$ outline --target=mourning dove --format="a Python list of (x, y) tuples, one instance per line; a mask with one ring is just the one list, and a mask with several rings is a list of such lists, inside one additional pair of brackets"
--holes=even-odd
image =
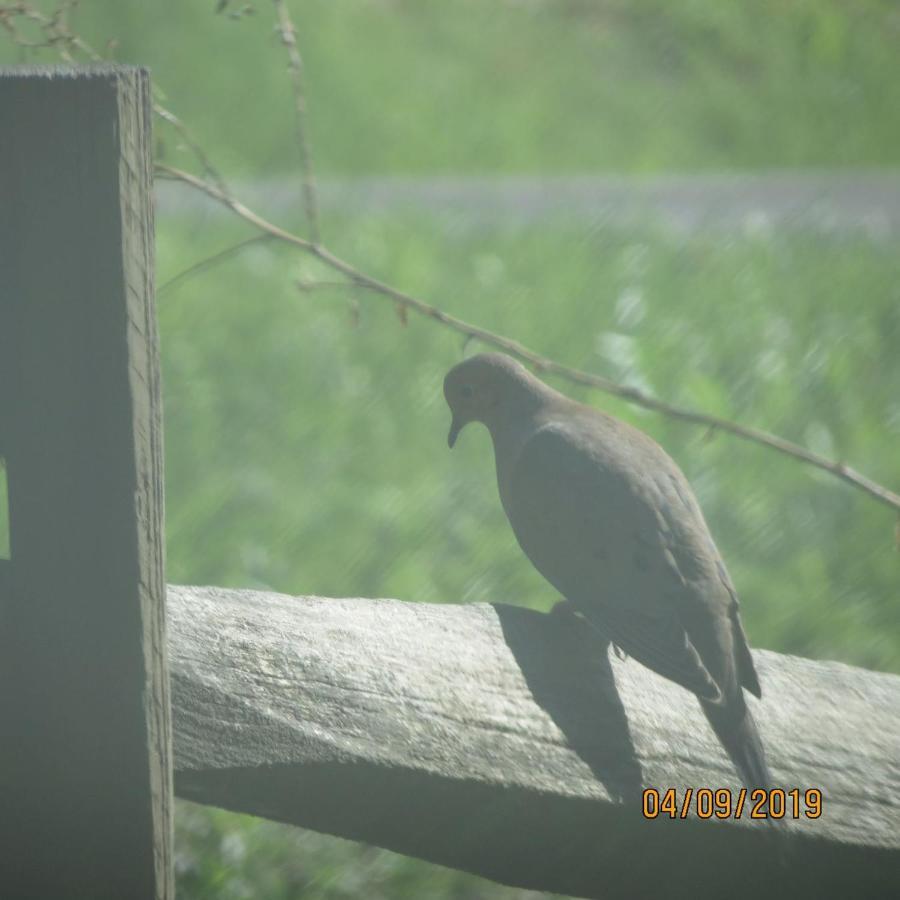
[(579, 404), (546, 385), (509, 356), (491, 353), (471, 357), (451, 369), (444, 380), (444, 393), (453, 416), (447, 443), (452, 448), (462, 427), (475, 420), (486, 425), (493, 441), (500, 500), (520, 546), (542, 576), (613, 644), (647, 667), (695, 693), (711, 725), (748, 788), (767, 788), (772, 784), (761, 740), (743, 695), (744, 688), (759, 698), (761, 689), (741, 620), (736, 592), (686, 477), (665, 451), (644, 433), (590, 406)]

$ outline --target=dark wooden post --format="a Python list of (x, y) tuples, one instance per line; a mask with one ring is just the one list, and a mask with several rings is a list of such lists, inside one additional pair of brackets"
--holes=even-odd
[(9, 898), (146, 900), (171, 897), (171, 746), (164, 618), (163, 491), (158, 355), (153, 293), (153, 233), (149, 73), (124, 65), (84, 68), (22, 68), (0, 73), (0, 453), (8, 463), (11, 557), (0, 585), (0, 893)]

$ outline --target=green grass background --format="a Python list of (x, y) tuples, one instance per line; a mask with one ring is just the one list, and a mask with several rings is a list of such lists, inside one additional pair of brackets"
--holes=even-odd
[[(781, 0), (741, 2), (397, 0), (311, 0), (293, 3), (309, 88), (310, 128), (318, 169), (333, 175), (463, 173), (648, 173), (897, 166), (900, 151), (900, 72), (896, 51), (900, 20), (896, 3)], [(389, 303), (360, 294), (358, 316), (347, 291), (298, 292), (294, 281), (324, 273), (288, 249), (265, 244), (160, 296), (165, 406), (168, 580), (259, 587), (294, 593), (396, 597), (427, 602), (508, 601), (545, 609), (556, 599), (516, 548), (496, 497), (490, 445), (485, 431), (467, 430), (452, 455), (445, 446), (448, 417), (440, 391), (442, 375), (464, 352), (461, 337), (417, 317), (402, 325)], [(680, 233), (653, 221), (622, 227), (590, 225), (559, 217), (535, 224), (475, 227), (441, 214), (355, 215), (347, 210), (324, 219), (328, 244), (365, 271), (558, 360), (641, 387), (663, 398), (775, 432), (851, 464), (894, 489), (900, 484), (900, 260), (895, 234), (875, 240), (862, 233), (767, 229)], [(628, 419), (661, 441), (691, 478), (741, 595), (753, 645), (900, 673), (900, 604), (894, 515), (857, 491), (788, 459), (555, 382), (556, 386)], [(244, 177), (294, 171), (296, 155), (288, 81), (268, 2), (238, 21), (212, 12), (213, 1), (147, 4), (84, 0), (72, 20), (99, 48), (116, 37), (115, 57), (151, 65), (157, 84), (226, 172)], [(228, 813), (178, 804), (177, 879), (181, 898), (526, 898), (525, 893), (371, 848)], [(158, 220), (159, 282), (249, 233), (239, 222), (201, 212)], [(189, 163), (175, 136), (160, 127), (157, 149), (172, 164)], [(0, 37), (0, 63), (17, 61), (23, 53)]]

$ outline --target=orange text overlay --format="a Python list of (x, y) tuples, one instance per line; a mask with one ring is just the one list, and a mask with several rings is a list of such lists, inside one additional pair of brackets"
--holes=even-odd
[(727, 788), (688, 788), (681, 792), (671, 787), (662, 791), (655, 788), (648, 788), (643, 791), (643, 816), (649, 819), (664, 817), (686, 819), (691, 809), (701, 819), (717, 818), (722, 819), (746, 817), (752, 819), (765, 819), (800, 818), (817, 819), (822, 815), (823, 807), (822, 790), (813, 788), (805, 790), (797, 788), (786, 790), (780, 788), (748, 790), (742, 787), (735, 795)]

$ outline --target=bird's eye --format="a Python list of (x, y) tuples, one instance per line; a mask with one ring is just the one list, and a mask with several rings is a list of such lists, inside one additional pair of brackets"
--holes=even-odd
[(463, 398), (467, 399), (471, 398), (474, 394), (474, 388), (468, 384), (463, 384), (460, 389), (460, 393)]

